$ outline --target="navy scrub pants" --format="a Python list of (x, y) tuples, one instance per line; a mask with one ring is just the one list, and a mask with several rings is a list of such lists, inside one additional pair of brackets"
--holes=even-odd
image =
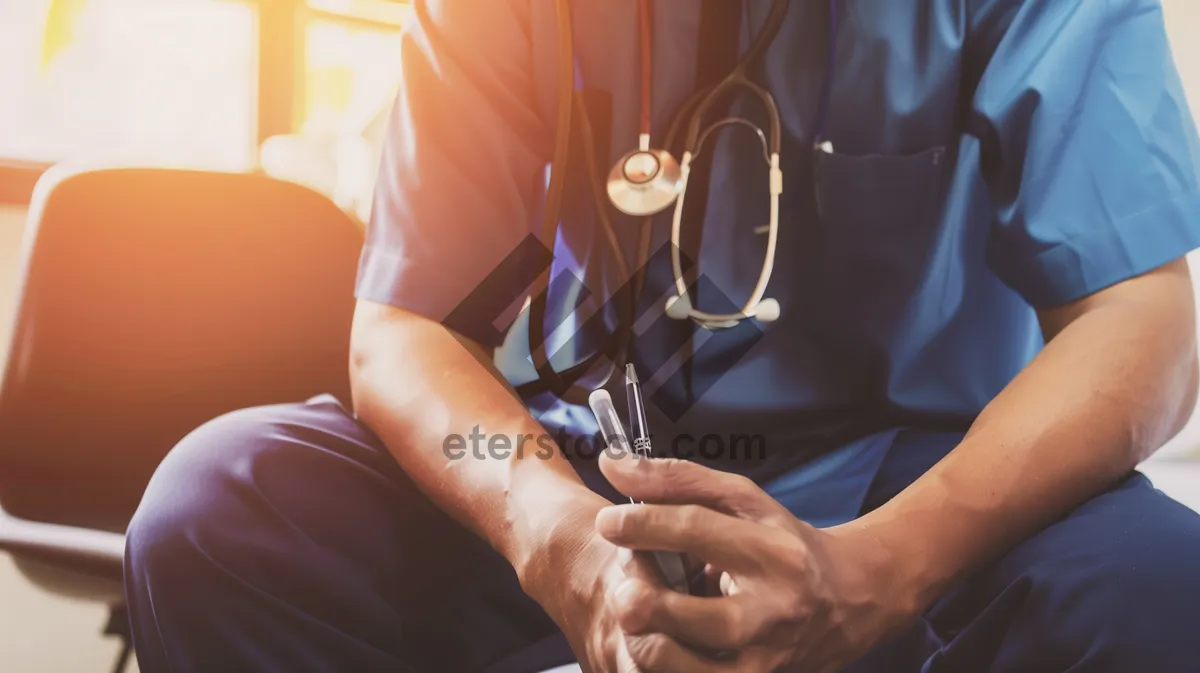
[[(479, 671), (532, 671), (571, 659), (553, 623), (523, 591), (502, 558), (431, 505), (400, 470), (376, 438), (327, 395), (307, 403), (242, 410), (212, 421), (185, 438), (159, 468), (128, 531), (126, 586), (137, 654), (142, 672), (310, 671), (464, 673)], [(1020, 545), (939, 600), (907, 634), (883, 644), (849, 670), (855, 673), (896, 672), (1200, 672), (1200, 517), (1157, 491), (1137, 473)], [(872, 487), (866, 509), (879, 505), (913, 480), (923, 470), (889, 459)], [(953, 442), (943, 442), (926, 457), (929, 465)]]

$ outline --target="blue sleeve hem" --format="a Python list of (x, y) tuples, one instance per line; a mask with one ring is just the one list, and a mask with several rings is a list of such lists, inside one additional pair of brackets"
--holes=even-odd
[[(418, 269), (412, 262), (395, 253), (370, 246), (364, 246), (360, 262), (355, 294), (356, 298), (390, 306), (414, 313), (449, 327), (448, 320), (465, 298), (452, 296), (448, 289), (460, 284), (439, 269), (427, 266)], [(487, 348), (497, 348), (503, 341), (503, 334), (491, 325), (485, 324), (486, 319), (482, 315), (477, 325), (453, 325), (455, 331)]]
[(392, 306), (412, 312), (442, 324), (453, 331), (486, 347), (495, 348), (504, 342), (509, 324), (529, 293), (538, 274), (550, 267), (551, 253), (534, 236), (528, 236), (490, 271), (474, 265), (463, 268), (439, 264), (421, 264), (395, 251), (369, 245), (364, 246), (360, 261), (355, 293), (356, 298)]
[(1007, 260), (996, 270), (1006, 282), (1036, 308), (1051, 308), (1077, 300), (1120, 282), (1140, 275), (1181, 257), (1200, 246), (1200, 190), (1194, 190), (1115, 222), (1093, 233), (1064, 242), (1023, 260)]

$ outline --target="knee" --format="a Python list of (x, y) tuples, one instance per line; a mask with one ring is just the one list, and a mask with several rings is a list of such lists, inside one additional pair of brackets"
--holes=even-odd
[(1200, 665), (1200, 642), (1195, 639), (1195, 628), (1200, 622), (1200, 547), (1200, 517), (1191, 512), (1181, 512), (1178, 521), (1147, 521), (1144, 525), (1155, 530), (1142, 536), (1142, 544), (1117, 547), (1106, 565), (1107, 570), (1096, 584), (1096, 590), (1111, 595), (1109, 600), (1113, 613), (1121, 615), (1111, 632), (1116, 642), (1131, 641), (1126, 643), (1140, 650), (1147, 648), (1175, 648), (1186, 647), (1191, 654), (1190, 664)]
[(239, 509), (244, 506), (244, 493), (240, 486), (255, 472), (262, 457), (272, 452), (280, 442), (279, 428), (285, 407), (273, 406), (247, 409), (229, 413), (206, 423), (183, 438), (169, 453), (156, 470), (129, 525), (126, 535), (127, 576), (145, 578), (158, 574), (166, 567), (178, 569), (186, 564), (185, 557), (195, 557), (199, 551), (206, 554), (219, 550), (223, 538), (245, 525)]
[(1180, 506), (1159, 509), (1160, 516), (1141, 522), (1141, 530), (1109, 530), (1110, 544), (1061, 559), (1043, 579), (1041, 592), (1051, 613), (1045, 625), (1056, 633), (1060, 644), (1097, 664), (1095, 670), (1179, 670), (1185, 666), (1200, 665), (1200, 643), (1195, 636), (1195, 627), (1200, 620), (1200, 517)]

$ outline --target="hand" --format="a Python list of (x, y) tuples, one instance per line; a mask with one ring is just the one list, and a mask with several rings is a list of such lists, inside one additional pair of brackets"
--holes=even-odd
[(524, 590), (538, 601), (564, 632), (585, 673), (640, 673), (628, 650), (629, 643), (638, 643), (638, 637), (622, 632), (613, 608), (615, 591), (628, 579), (636, 579), (640, 586), (662, 587), (664, 583), (651, 558), (619, 548), (595, 534), (594, 523), (597, 513), (610, 503), (597, 496), (582, 499), (561, 512), (556, 529), (546, 534), (538, 562), (521, 574)]
[(584, 564), (591, 567), (587, 572), (594, 575), (596, 586), (586, 612), (587, 618), (580, 623), (564, 626), (564, 631), (585, 673), (641, 673), (630, 653), (630, 647), (638, 647), (642, 636), (623, 632), (614, 606), (618, 604), (615, 593), (630, 580), (639, 585), (667, 591), (652, 559), (615, 546), (597, 536), (586, 554), (594, 557)]
[[(720, 578), (721, 596), (710, 598), (682, 595), (631, 576), (616, 590), (613, 611), (622, 632), (641, 638), (629, 641), (628, 652), (640, 671), (735, 672), (803, 671), (809, 673), (838, 671), (867, 652), (874, 644), (908, 626), (918, 612), (915, 589), (897, 578), (887, 550), (851, 525), (820, 531), (799, 520), (748, 479), (679, 460), (622, 460), (602, 458), (602, 471), (618, 490), (636, 499), (663, 504), (609, 506), (596, 519), (597, 534), (628, 550), (673, 550), (707, 561), (710, 574)], [(720, 660), (699, 655), (699, 649), (732, 653)]]

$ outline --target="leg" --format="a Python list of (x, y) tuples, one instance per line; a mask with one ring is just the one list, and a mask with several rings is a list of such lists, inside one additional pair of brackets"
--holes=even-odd
[(944, 645), (925, 663), (927, 671), (949, 671), (1121, 673), (1128, 671), (1183, 672), (1200, 668), (1200, 645), (1195, 634), (1200, 622), (1200, 516), (1154, 489), (1145, 477), (1135, 473), (1114, 489), (1091, 500), (1067, 517), (1021, 544), (994, 565), (942, 599), (927, 616), (929, 631), (940, 635)]
[[(1200, 664), (1200, 641), (1195, 636), (1200, 617), (1200, 516), (1155, 490), (1143, 475), (1134, 474), (1110, 491), (1095, 498), (1013, 549), (996, 563), (949, 592), (909, 632), (881, 646), (847, 670), (856, 673), (894, 672), (948, 673), (969, 672), (1012, 673), (1123, 673), (1129, 671), (1195, 671)], [(873, 508), (924, 471), (913, 467), (909, 453), (908, 464), (883, 470), (872, 491), (884, 495), (868, 503)], [(927, 453), (930, 465), (945, 451), (937, 449)], [(931, 443), (953, 445), (938, 438), (928, 438)]]
[(328, 396), (302, 404), (247, 409), (218, 418), (189, 435), (170, 453), (153, 478), (128, 532), (126, 582), (136, 648), (142, 671), (475, 671), (557, 631), (553, 623), (521, 590), (512, 570), (492, 549), (448, 518), (418, 492), (376, 438)]

